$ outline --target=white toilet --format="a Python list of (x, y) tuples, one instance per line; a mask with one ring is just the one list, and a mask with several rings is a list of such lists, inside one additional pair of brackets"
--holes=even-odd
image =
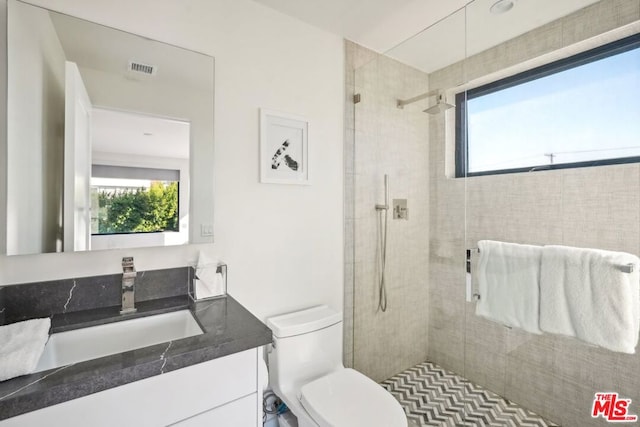
[(353, 369), (345, 368), (342, 363), (342, 314), (324, 305), (268, 318), (267, 324), (273, 332), (273, 348), (269, 355), (269, 382), (274, 391), (284, 402), (297, 418), (299, 427), (407, 427), (407, 419), (402, 408), (392, 395), (372, 380)]

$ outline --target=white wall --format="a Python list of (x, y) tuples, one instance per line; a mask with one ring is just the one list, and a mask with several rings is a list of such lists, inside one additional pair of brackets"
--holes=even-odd
[(48, 14), (16, 2), (9, 11), (12, 30), (8, 39), (8, 52), (10, 63), (14, 65), (8, 71), (8, 102), (9, 107), (7, 138), (11, 143), (7, 148), (8, 157), (12, 159), (7, 168), (8, 191), (7, 232), (7, 253), (35, 253), (55, 251), (58, 234), (61, 228), (60, 217), (62, 186), (62, 134), (64, 127), (64, 84), (65, 56)]
[[(343, 66), (342, 39), (247, 0), (193, 0), (187, 3), (173, 0), (114, 0), (107, 2), (88, 2), (81, 0), (33, 0), (34, 3), (97, 22), (212, 55), (216, 58), (215, 131), (215, 244), (207, 245), (65, 254), (49, 254), (0, 258), (0, 283), (14, 283), (93, 274), (114, 273), (120, 271), (120, 256), (134, 255), (138, 270), (178, 266), (195, 260), (199, 248), (219, 256), (229, 264), (229, 292), (256, 315), (262, 317), (322, 302), (341, 309), (343, 275), (342, 198), (343, 164), (342, 160)], [(309, 136), (312, 186), (259, 185), (258, 151), (259, 107), (281, 110), (305, 116), (310, 120)]]

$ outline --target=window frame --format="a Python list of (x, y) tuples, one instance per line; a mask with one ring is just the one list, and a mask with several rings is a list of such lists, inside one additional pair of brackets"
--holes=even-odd
[(145, 179), (177, 183), (177, 208), (176, 212), (177, 224), (177, 230), (168, 229), (151, 231), (129, 231), (106, 233), (90, 233), (91, 237), (104, 236), (131, 235), (144, 235), (162, 233), (180, 233), (180, 215), (182, 206), (180, 202), (182, 177), (180, 169), (168, 168), (118, 165), (104, 164), (99, 162), (92, 165), (91, 177), (127, 179)]
[(455, 131), (455, 177), (458, 178), (549, 170), (633, 163), (640, 163), (640, 156), (615, 158), (577, 162), (535, 166), (518, 168), (502, 169), (473, 172), (468, 171), (467, 101), (479, 97), (493, 93), (593, 62), (632, 50), (640, 48), (640, 32), (583, 52), (494, 81), (456, 94)]

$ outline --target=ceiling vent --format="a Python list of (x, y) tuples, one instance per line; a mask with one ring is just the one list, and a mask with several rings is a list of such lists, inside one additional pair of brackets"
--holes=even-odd
[(149, 76), (154, 76), (157, 71), (157, 67), (152, 65), (146, 64), (136, 61), (129, 61), (128, 66), (128, 71), (135, 73), (144, 75)]

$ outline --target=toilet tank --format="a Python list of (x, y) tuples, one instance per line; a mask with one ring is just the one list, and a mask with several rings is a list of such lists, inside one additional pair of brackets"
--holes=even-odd
[(312, 380), (342, 367), (342, 314), (324, 305), (276, 316), (267, 319), (267, 324), (273, 332), (273, 341), (274, 347), (269, 355), (269, 375), (270, 383), (276, 392), (291, 391), (297, 392), (302, 385)]

